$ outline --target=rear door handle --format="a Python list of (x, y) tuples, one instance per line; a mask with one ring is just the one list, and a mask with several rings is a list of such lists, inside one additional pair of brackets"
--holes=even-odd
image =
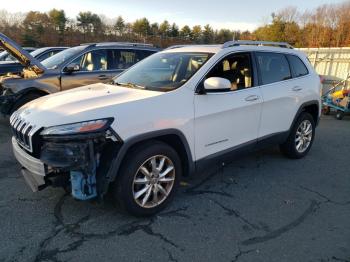
[(251, 102), (255, 101), (259, 99), (259, 96), (255, 95), (251, 95), (247, 97), (246, 96), (245, 101)]
[(296, 86), (292, 88), (292, 90), (297, 92), (302, 90), (303, 89), (299, 86)]
[(97, 79), (102, 80), (106, 80), (110, 78), (106, 75), (101, 75), (97, 77), (99, 78)]

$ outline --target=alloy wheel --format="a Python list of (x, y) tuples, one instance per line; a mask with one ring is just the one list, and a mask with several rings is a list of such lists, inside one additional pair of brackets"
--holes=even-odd
[(300, 153), (304, 153), (309, 147), (312, 141), (313, 133), (313, 129), (312, 124), (309, 120), (306, 120), (302, 121), (297, 130), (295, 138), (295, 142), (296, 150)]
[(144, 162), (139, 168), (134, 176), (132, 188), (133, 192), (133, 196), (136, 203), (143, 208), (153, 208), (159, 205), (166, 200), (170, 193), (174, 185), (175, 181), (175, 168), (173, 162), (167, 157), (163, 155), (157, 155), (151, 157)]

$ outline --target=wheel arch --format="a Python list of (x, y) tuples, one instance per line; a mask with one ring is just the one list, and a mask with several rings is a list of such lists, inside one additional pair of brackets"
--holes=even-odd
[(35, 87), (29, 87), (31, 88), (26, 88), (26, 89), (18, 93), (19, 98), (21, 98), (26, 95), (31, 94), (39, 94), (43, 96), (46, 95), (50, 94), (50, 93), (39, 88)]
[(51, 94), (35, 87), (30, 87), (32, 88), (27, 88), (24, 90), (23, 90), (16, 94), (15, 98), (12, 104), (9, 108), (9, 111), (7, 112), (12, 112), (12, 111), (15, 107), (17, 101), (19, 101), (25, 97), (26, 96), (33, 94), (37, 94), (41, 96), (44, 96), (49, 94)]
[(289, 130), (291, 130), (301, 113), (306, 112), (310, 113), (312, 116), (314, 120), (316, 125), (318, 125), (320, 115), (319, 114), (320, 104), (319, 106), (319, 101), (315, 100), (314, 100), (303, 103), (301, 106), (300, 106), (294, 118)]
[(190, 148), (187, 140), (184, 134), (180, 131), (176, 129), (167, 129), (163, 130), (155, 131), (139, 135), (131, 138), (124, 141), (115, 159), (109, 172), (110, 172), (109, 180), (111, 182), (115, 181), (123, 161), (130, 150), (139, 145), (150, 141), (155, 140), (160, 141), (169, 145), (175, 149), (179, 156), (181, 160), (183, 168), (183, 175), (189, 175), (193, 173), (195, 169), (195, 165), (192, 156)]

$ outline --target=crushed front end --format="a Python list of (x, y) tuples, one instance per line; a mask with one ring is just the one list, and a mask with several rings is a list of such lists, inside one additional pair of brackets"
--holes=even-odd
[(22, 173), (26, 181), (33, 191), (39, 191), (49, 186), (66, 188), (70, 190), (74, 198), (81, 200), (86, 200), (98, 197), (102, 198), (107, 191), (110, 181), (108, 176), (111, 162), (118, 153), (122, 143), (119, 137), (109, 128), (113, 119), (94, 120), (80, 123), (37, 129), (25, 121), (13, 115), (10, 120), (14, 136), (12, 140), (15, 158), (23, 165)]

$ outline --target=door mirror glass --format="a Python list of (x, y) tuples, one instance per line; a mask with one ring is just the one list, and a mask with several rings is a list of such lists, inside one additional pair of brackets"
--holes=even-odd
[(207, 79), (206, 79), (204, 83), (204, 85), (205, 91), (210, 92), (217, 92), (230, 91), (231, 89), (231, 82), (228, 80), (224, 78), (218, 77), (211, 77)]
[(80, 69), (81, 69), (79, 64), (72, 63), (74, 64), (70, 64), (64, 68), (64, 72), (71, 73), (73, 72), (80, 71)]

